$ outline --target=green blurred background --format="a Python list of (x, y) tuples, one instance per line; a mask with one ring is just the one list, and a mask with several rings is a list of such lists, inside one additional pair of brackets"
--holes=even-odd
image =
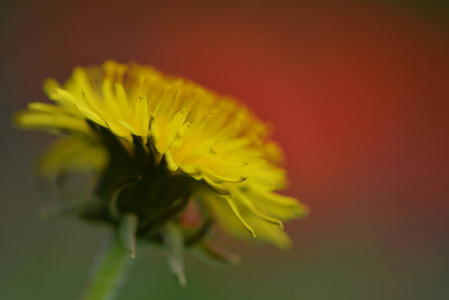
[(0, 299), (77, 299), (97, 251), (108, 235), (107, 229), (69, 220), (40, 220), (36, 212), (39, 208), (55, 200), (53, 189), (40, 187), (35, 175), (35, 160), (52, 138), (42, 133), (18, 131), (11, 126), (12, 113), (32, 101), (46, 101), (40, 85), (49, 75), (63, 82), (75, 65), (100, 64), (107, 59), (152, 65), (166, 72), (190, 78), (222, 93), (233, 95), (248, 105), (263, 119), (275, 125), (274, 136), (285, 148), (291, 185), (286, 192), (310, 206), (311, 214), (307, 219), (287, 224), (286, 229), (294, 240), (293, 250), (285, 252), (271, 247), (255, 247), (226, 238), (219, 239), (219, 244), (243, 256), (242, 266), (225, 268), (211, 267), (187, 255), (187, 288), (181, 288), (171, 274), (163, 252), (157, 248), (140, 247), (119, 299), (396, 299), (449, 299), (449, 238), (448, 234), (449, 122), (449, 1), (278, 1), (271, 3), (259, 1), (109, 1), (104, 3), (88, 1), (3, 1), (0, 5), (0, 89), (1, 93), (0, 222)]

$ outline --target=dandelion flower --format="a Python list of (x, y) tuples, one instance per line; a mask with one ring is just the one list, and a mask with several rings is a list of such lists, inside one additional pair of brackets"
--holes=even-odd
[[(164, 75), (150, 67), (121, 64), (108, 60), (102, 66), (76, 67), (70, 78), (62, 85), (51, 79), (45, 81), (44, 90), (53, 103), (30, 103), (27, 110), (17, 113), (15, 121), (22, 128), (44, 130), (61, 136), (40, 160), (40, 169), (43, 176), (51, 179), (71, 171), (89, 171), (96, 174), (97, 182), (92, 199), (73, 209), (80, 218), (107, 223), (116, 229), (122, 245), (134, 257), (136, 240), (144, 240), (166, 245), (170, 265), (183, 283), (182, 249), (189, 249), (213, 260), (235, 263), (235, 256), (218, 255), (206, 239), (213, 221), (229, 235), (248, 240), (271, 243), (282, 248), (288, 248), (292, 242), (283, 230), (282, 222), (305, 216), (307, 208), (295, 199), (275, 192), (286, 186), (286, 173), (279, 165), (282, 160), (282, 152), (276, 143), (271, 140), (266, 126), (236, 100), (218, 95), (196, 84), (183, 79)], [(188, 218), (194, 209), (197, 215), (189, 226)]]

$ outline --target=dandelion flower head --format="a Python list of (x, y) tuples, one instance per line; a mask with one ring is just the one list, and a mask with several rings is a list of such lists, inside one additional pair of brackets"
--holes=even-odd
[[(134, 251), (133, 236), (162, 243), (169, 232), (167, 224), (176, 229), (185, 246), (202, 245), (211, 223), (216, 222), (221, 229), (230, 235), (248, 240), (272, 243), (282, 248), (288, 248), (291, 242), (283, 228), (282, 222), (305, 216), (307, 208), (292, 197), (278, 194), (277, 190), (285, 188), (287, 183), (285, 171), (279, 166), (282, 160), (282, 150), (270, 138), (268, 128), (246, 108), (234, 99), (221, 96), (185, 79), (167, 76), (148, 66), (118, 64), (109, 60), (101, 66), (77, 67), (63, 86), (51, 79), (45, 80), (44, 89), (52, 103), (29, 103), (28, 109), (17, 114), (16, 121), (22, 128), (44, 130), (61, 136), (48, 150), (40, 162), (40, 171), (46, 177), (51, 178), (72, 171), (90, 171), (97, 175), (97, 183), (89, 209), (79, 209), (79, 217), (110, 223), (116, 228), (126, 227), (130, 234), (125, 234), (124, 245)], [(186, 215), (193, 205), (200, 215), (196, 229), (186, 225)], [(126, 235), (131, 236), (130, 242), (126, 242)]]

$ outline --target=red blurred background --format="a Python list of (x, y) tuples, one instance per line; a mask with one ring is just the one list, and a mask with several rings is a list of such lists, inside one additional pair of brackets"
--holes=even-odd
[[(290, 253), (231, 244), (246, 257), (248, 265), (225, 271), (213, 269), (214, 277), (206, 288), (194, 282), (204, 280), (205, 274), (193, 275), (193, 287), (187, 292), (162, 293), (159, 298), (170, 299), (179, 293), (186, 299), (209, 299), (206, 290), (222, 287), (222, 299), (260, 298), (301, 299), (447, 299), (449, 292), (448, 227), (449, 113), (449, 4), (433, 1), (417, 6), (405, 1), (300, 1), (264, 3), (257, 1), (182, 2), (128, 1), (93, 2), (82, 0), (47, 4), (29, 1), (7, 3), (2, 11), (1, 88), (3, 97), (1, 174), (4, 187), (2, 192), (3, 239), (13, 243), (1, 250), (11, 254), (31, 240), (14, 241), (23, 232), (27, 235), (51, 235), (55, 222), (48, 229), (24, 230), (23, 224), (41, 224), (39, 220), (29, 221), (41, 198), (29, 198), (38, 191), (29, 167), (37, 154), (32, 144), (42, 150), (48, 138), (43, 135), (13, 131), (9, 124), (12, 111), (26, 106), (28, 102), (45, 100), (40, 84), (48, 75), (63, 82), (75, 65), (100, 64), (107, 59), (152, 65), (165, 72), (189, 78), (219, 92), (239, 98), (262, 119), (274, 125), (274, 138), (285, 148), (291, 185), (286, 193), (296, 196), (311, 208), (308, 219), (287, 224), (287, 229), (294, 239), (295, 247)], [(85, 243), (88, 229), (72, 223), (63, 225), (76, 233), (72, 241), (51, 240), (58, 247), (65, 243)], [(15, 287), (21, 286), (21, 272), (12, 277), (2, 272), (2, 278), (8, 277), (7, 299), (24, 299)], [(32, 259), (26, 268), (28, 284), (39, 270)], [(70, 292), (55, 293), (40, 287), (45, 299), (55, 299)], [(16, 191), (25, 175), (29, 194)], [(125, 292), (152, 290), (134, 283)], [(74, 276), (81, 283), (85, 269), (80, 268)], [(5, 271), (17, 266), (3, 261)], [(57, 274), (61, 275), (70, 265), (62, 265)], [(67, 289), (76, 293), (78, 286), (67, 285)], [(189, 269), (203, 268), (192, 262)], [(269, 256), (274, 261), (260, 265)], [(278, 288), (262, 287), (270, 282)], [(90, 241), (104, 234), (97, 232)], [(240, 281), (252, 277), (246, 285)], [(247, 291), (249, 285), (258, 291)], [(20, 213), (24, 206), (28, 213)]]

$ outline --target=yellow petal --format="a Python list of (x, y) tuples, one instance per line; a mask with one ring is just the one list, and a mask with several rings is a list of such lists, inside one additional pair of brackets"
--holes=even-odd
[(29, 129), (36, 129), (53, 131), (55, 130), (64, 130), (82, 132), (86, 133), (89, 132), (89, 128), (85, 120), (77, 118), (72, 116), (61, 114), (56, 114), (48, 113), (40, 111), (27, 111), (25, 112), (20, 112), (15, 115), (15, 122), (18, 126)]
[(251, 238), (247, 231), (230, 207), (219, 197), (210, 195), (212, 196), (202, 198), (205, 203), (220, 226), (225, 232), (232, 236), (243, 239), (250, 242), (264, 242), (274, 244), (281, 248), (286, 249), (291, 247), (291, 241), (285, 232), (278, 226), (268, 222), (258, 217), (241, 207), (238, 207), (241, 213), (241, 218), (244, 218), (245, 222), (252, 228), (257, 236), (255, 239)]

